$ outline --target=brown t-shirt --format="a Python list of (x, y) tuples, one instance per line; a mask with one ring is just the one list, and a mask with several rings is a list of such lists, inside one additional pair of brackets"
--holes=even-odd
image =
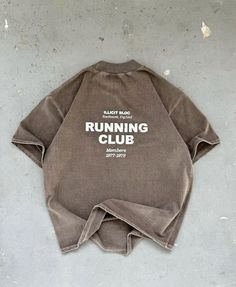
[(182, 222), (192, 188), (193, 178), (193, 163), (221, 142), (207, 119), (185, 93), (149, 68), (133, 59), (122, 63), (115, 63), (100, 61), (82, 70), (43, 98), (21, 122), (12, 138), (12, 142), (42, 168), (44, 176), (45, 200), (60, 248), (63, 253), (77, 248), (89, 239), (104, 250), (128, 255), (139, 240), (143, 238), (151, 239), (167, 249), (172, 249)]

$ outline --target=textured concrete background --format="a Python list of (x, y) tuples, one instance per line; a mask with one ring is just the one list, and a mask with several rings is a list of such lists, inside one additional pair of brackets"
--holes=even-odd
[[(18, 286), (47, 287), (101, 286), (105, 287), (128, 286), (188, 287), (236, 286), (236, 176), (236, 136), (235, 132), (236, 104), (236, 1), (226, 0), (196, 1), (192, 0), (168, 1), (121, 0), (113, 1), (90, 1), (54, 0), (50, 1), (10, 0), (6, 1), (0, 0), (0, 7), (0, 64), (1, 133), (0, 176), (1, 191), (0, 204), (0, 283), (2, 287)], [(62, 255), (59, 250), (50, 220), (44, 202), (42, 170), (14, 146), (9, 142), (21, 119), (46, 95), (65, 80), (86, 66), (103, 59), (112, 62), (123, 62), (133, 58), (163, 75), (166, 70), (170, 71), (166, 78), (184, 90), (207, 117), (220, 137), (222, 142), (194, 165), (195, 180), (189, 206), (174, 250), (170, 253), (149, 240), (142, 240), (128, 257), (117, 254), (106, 253), (89, 241), (76, 251)], [(200, 28), (203, 20), (210, 28), (213, 34), (204, 39)]]

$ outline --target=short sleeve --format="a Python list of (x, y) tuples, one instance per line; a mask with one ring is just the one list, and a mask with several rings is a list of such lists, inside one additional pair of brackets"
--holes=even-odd
[(183, 139), (187, 146), (191, 155), (192, 161), (194, 163), (213, 148), (220, 143), (219, 137), (214, 129), (208, 119), (193, 102), (184, 92), (162, 77), (157, 74), (152, 75), (152, 80), (157, 92), (171, 119), (177, 130)]
[(77, 93), (79, 89), (84, 75), (85, 69), (84, 69), (63, 83), (38, 102), (36, 106), (28, 113), (24, 119), (20, 121), (19, 125), (16, 130), (11, 139), (11, 143), (12, 143), (23, 152), (40, 167), (42, 168), (43, 159), (46, 152), (62, 123)]

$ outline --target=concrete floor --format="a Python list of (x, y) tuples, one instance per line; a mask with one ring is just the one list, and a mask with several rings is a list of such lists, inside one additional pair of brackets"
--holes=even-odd
[[(1, 102), (0, 110), (1, 146), (0, 182), (1, 186), (0, 215), (0, 281), (2, 287), (20, 286), (25, 287), (72, 287), (77, 286), (86, 287), (147, 286), (170, 287), (176, 286), (185, 287), (236, 286), (236, 135), (235, 131), (236, 115), (236, 1), (230, 0), (195, 1), (191, 0), (171, 1), (167, 0), (157, 1), (125, 0), (109, 1), (67, 1), (61, 0), (55, 1), (1, 0), (0, 54)], [(170, 73), (165, 78), (183, 89), (208, 118), (220, 137), (222, 142), (194, 165), (195, 179), (191, 200), (174, 250), (170, 254), (149, 240), (142, 240), (128, 257), (117, 254), (106, 253), (91, 242), (87, 242), (76, 251), (62, 255), (59, 250), (48, 213), (44, 204), (43, 181), (42, 170), (14, 146), (10, 142), (13, 133), (20, 122), (38, 101), (66, 79), (85, 67), (101, 59), (113, 62), (122, 62), (133, 58), (162, 74), (168, 69)], [(212, 32), (209, 38), (203, 38), (201, 29), (202, 20), (208, 25)]]

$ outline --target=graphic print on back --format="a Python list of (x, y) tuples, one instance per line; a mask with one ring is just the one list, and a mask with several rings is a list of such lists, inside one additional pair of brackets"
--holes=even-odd
[[(104, 110), (100, 122), (95, 122), (85, 121), (85, 131), (87, 132), (98, 133), (97, 142), (102, 145), (106, 146), (105, 153), (106, 158), (126, 158), (129, 147), (128, 146), (134, 144), (136, 139), (135, 136), (136, 133), (148, 133), (148, 123), (144, 122), (133, 122), (133, 116), (131, 111), (125, 110)], [(120, 145), (125, 146), (125, 148), (121, 148)], [(110, 119), (112, 121), (107, 121), (106, 119)], [(120, 121), (115, 121), (118, 119)]]

